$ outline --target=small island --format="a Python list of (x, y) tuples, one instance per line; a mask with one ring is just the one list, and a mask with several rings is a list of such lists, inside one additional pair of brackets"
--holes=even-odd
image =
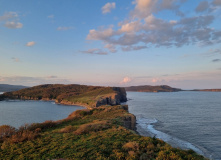
[(182, 91), (182, 89), (177, 88), (173, 88), (167, 85), (152, 86), (150, 85), (143, 85), (139, 86), (135, 86), (125, 87), (126, 92), (127, 91), (140, 92), (175, 92)]
[(221, 89), (196, 89), (191, 91), (198, 91), (211, 92), (221, 92)]

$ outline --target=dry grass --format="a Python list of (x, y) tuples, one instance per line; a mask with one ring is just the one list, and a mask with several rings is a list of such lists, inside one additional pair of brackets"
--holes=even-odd
[(74, 134), (79, 135), (88, 133), (93, 132), (99, 131), (110, 128), (111, 127), (111, 123), (107, 121), (94, 121), (94, 122), (86, 124), (81, 125), (74, 133)]
[(139, 149), (139, 144), (136, 142), (129, 142), (123, 145), (123, 149), (131, 151), (138, 151)]
[(69, 125), (70, 126), (67, 126), (59, 130), (59, 133), (70, 133), (76, 130), (77, 128), (77, 127)]

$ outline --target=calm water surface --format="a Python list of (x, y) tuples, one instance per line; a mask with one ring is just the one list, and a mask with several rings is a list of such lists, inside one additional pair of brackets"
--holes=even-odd
[(129, 105), (129, 112), (134, 114), (137, 118), (137, 123), (138, 132), (143, 135), (150, 136), (155, 136), (167, 142), (176, 147), (195, 150), (197, 152), (206, 156), (211, 159), (221, 160), (221, 92), (189, 92), (184, 92), (158, 93), (149, 93), (131, 92), (127, 92), (127, 96), (130, 100), (126, 103)]
[(83, 109), (83, 107), (78, 106), (74, 106), (60, 105), (56, 104), (52, 101), (22, 101), (17, 100), (13, 101), (0, 101), (0, 125), (4, 125), (5, 124), (13, 126), (17, 128), (26, 123), (34, 123), (43, 122), (47, 120), (58, 120), (66, 118), (68, 115), (74, 111), (79, 109)]

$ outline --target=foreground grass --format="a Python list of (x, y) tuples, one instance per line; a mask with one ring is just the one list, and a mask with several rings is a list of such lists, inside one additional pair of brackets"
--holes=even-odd
[[(130, 119), (133, 125), (133, 115), (128, 113), (126, 106), (107, 106), (105, 107), (101, 107), (91, 110), (83, 110), (74, 112), (66, 119), (54, 122), (48, 121), (44, 123), (28, 125), (22, 127), (17, 131), (13, 131), (7, 136), (4, 137), (0, 129), (0, 159), (69, 159), (100, 159), (98, 160), (107, 159), (127, 159), (129, 160), (138, 159), (142, 160), (153, 159), (161, 160), (166, 159), (172, 159), (176, 160), (183, 159), (193, 160), (204, 159), (203, 157), (190, 150), (188, 151), (184, 151), (179, 149), (173, 148), (169, 145), (161, 140), (155, 138), (145, 137), (136, 134), (135, 132), (124, 127), (125, 121), (129, 122)], [(25, 138), (29, 133), (37, 135), (29, 138)], [(27, 133), (22, 136), (21, 132), (23, 133)], [(18, 134), (21, 136), (16, 136)]]

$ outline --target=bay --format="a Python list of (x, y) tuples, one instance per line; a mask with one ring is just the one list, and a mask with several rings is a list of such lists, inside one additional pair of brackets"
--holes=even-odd
[(13, 126), (17, 128), (21, 126), (22, 125), (29, 123), (38, 123), (43, 122), (47, 120), (58, 120), (66, 118), (69, 114), (76, 110), (82, 109), (85, 107), (77, 106), (72, 106), (55, 104), (55, 102), (53, 101), (32, 101), (34, 100), (27, 101), (13, 100), (9, 100), (7, 101), (0, 101), (0, 125), (9, 125)]

